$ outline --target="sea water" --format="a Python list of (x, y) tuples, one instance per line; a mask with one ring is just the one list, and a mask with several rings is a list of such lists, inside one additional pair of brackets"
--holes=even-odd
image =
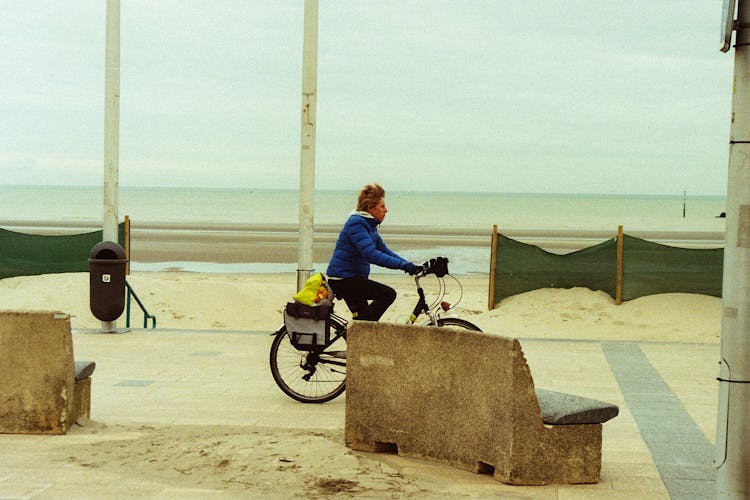
[[(495, 224), (500, 229), (607, 229), (616, 234), (617, 227), (664, 230), (687, 228), (710, 230), (717, 228), (717, 216), (725, 210), (725, 197), (676, 194), (662, 195), (551, 194), (440, 192), (414, 192), (391, 190), (386, 193), (388, 212), (383, 227), (416, 227), (491, 230)], [(146, 223), (162, 224), (166, 227), (176, 225), (187, 231), (193, 225), (220, 229), (224, 226), (295, 224), (299, 221), (299, 193), (291, 190), (119, 187), (118, 218), (130, 217), (133, 227)], [(0, 227), (42, 221), (53, 227), (58, 223), (78, 222), (100, 224), (103, 216), (103, 192), (100, 186), (0, 186)], [(314, 224), (340, 225), (355, 207), (358, 192), (316, 190), (314, 202)], [(171, 262), (167, 263), (134, 264), (134, 270), (159, 270), (170, 268), (207, 272), (275, 272), (293, 270), (295, 266), (289, 263), (239, 264)], [(464, 273), (488, 272), (489, 248), (465, 247), (455, 242), (449, 247), (437, 247), (431, 250), (453, 257), (456, 271)], [(418, 261), (426, 250), (405, 248), (398, 251), (407, 259)], [(325, 263), (317, 263), (316, 268), (323, 268)]]
[[(514, 193), (414, 192), (392, 190), (385, 195), (389, 211), (385, 224), (400, 226), (432, 226), (462, 228), (481, 228), (508, 221), (521, 224), (538, 223), (545, 220), (552, 224), (568, 221), (588, 221), (597, 224), (612, 221), (673, 221), (684, 218), (695, 224), (713, 219), (726, 209), (724, 196), (684, 195), (680, 193), (668, 195), (542, 194)], [(297, 190), (218, 189), (204, 188), (156, 188), (120, 187), (118, 210), (120, 218), (129, 215), (134, 224), (148, 222), (191, 224), (296, 224), (299, 217), (299, 198)], [(102, 188), (91, 186), (56, 187), (50, 186), (0, 186), (0, 223), (10, 220), (29, 221), (101, 221), (103, 212)], [(356, 204), (357, 193), (345, 191), (316, 190), (314, 202), (315, 224), (341, 224)]]

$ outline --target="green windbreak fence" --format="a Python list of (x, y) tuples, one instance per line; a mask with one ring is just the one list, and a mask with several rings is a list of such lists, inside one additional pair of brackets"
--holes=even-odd
[(493, 236), (492, 265), (490, 280), (490, 310), (503, 299), (513, 295), (541, 288), (564, 288), (581, 287), (604, 291), (614, 298), (628, 300), (647, 295), (676, 292), (705, 294), (721, 297), (723, 265), (723, 249), (687, 249), (667, 246), (623, 234), (621, 253), (618, 266), (618, 238), (613, 238), (596, 245), (563, 255), (550, 253), (538, 247), (517, 241), (495, 232)]
[(629, 300), (642, 296), (664, 293), (694, 293), (722, 297), (723, 257), (724, 252), (722, 248), (708, 249), (689, 249), (667, 246), (630, 236), (624, 234), (623, 241), (622, 300)]
[[(35, 235), (16, 232), (0, 228), (0, 279), (9, 277), (71, 272), (89, 272), (88, 260), (91, 249), (102, 240), (103, 234), (101, 230), (83, 234), (50, 236), (44, 235)], [(119, 241), (124, 241), (124, 223), (119, 223)]]

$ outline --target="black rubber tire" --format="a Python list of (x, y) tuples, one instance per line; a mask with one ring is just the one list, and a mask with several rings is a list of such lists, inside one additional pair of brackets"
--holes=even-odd
[(458, 318), (439, 318), (437, 322), (439, 327), (451, 327), (467, 329), (473, 331), (481, 332), (482, 331), (479, 327), (468, 321)]
[[(315, 364), (315, 371), (307, 381), (303, 377), (311, 372), (301, 366), (306, 357), (313, 355), (307, 351), (299, 351), (292, 345), (286, 329), (282, 328), (279, 333), (275, 336), (270, 349), (270, 366), (273, 379), (282, 391), (290, 397), (302, 403), (323, 403), (331, 400), (342, 394), (345, 390), (346, 362), (345, 355), (337, 355), (332, 353), (345, 353), (346, 349), (345, 338), (340, 338), (320, 355), (320, 361)], [(328, 364), (326, 360), (330, 360), (337, 364)]]

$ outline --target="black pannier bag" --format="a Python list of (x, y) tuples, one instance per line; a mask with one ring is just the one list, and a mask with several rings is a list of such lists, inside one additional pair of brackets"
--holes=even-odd
[(314, 350), (323, 349), (330, 342), (330, 318), (334, 306), (323, 304), (311, 306), (298, 302), (288, 302), (284, 311), (284, 322), (292, 344), (296, 348), (300, 350)]

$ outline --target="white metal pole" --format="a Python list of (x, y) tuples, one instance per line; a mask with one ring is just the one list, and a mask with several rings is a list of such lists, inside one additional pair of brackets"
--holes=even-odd
[(107, 16), (105, 54), (105, 92), (104, 153), (104, 187), (103, 198), (104, 202), (103, 237), (105, 241), (118, 241), (118, 217), (119, 153), (119, 97), (120, 75), (120, 0), (107, 0)]
[(117, 195), (119, 180), (120, 100), (120, 0), (107, 0), (107, 29), (104, 60), (104, 203), (104, 219), (102, 227), (104, 231), (104, 241), (117, 241)]
[[(105, 70), (105, 105), (104, 128), (104, 170), (103, 193), (103, 241), (109, 241), (118, 242), (118, 200), (119, 178), (119, 112), (120, 82), (120, 0), (107, 0), (106, 11)], [(115, 322), (103, 322), (101, 328), (105, 331), (115, 331), (116, 326)]]
[(750, 21), (750, 0), (738, 0), (733, 94), (729, 152), (726, 230), (722, 301), (722, 327), (716, 450), (716, 464), (717, 468), (716, 487), (717, 498), (736, 499), (750, 497), (750, 399), (750, 28), (744, 24)]
[(304, 9), (303, 67), (302, 90), (301, 148), (300, 161), (299, 224), (299, 252), (297, 276), (297, 286), (298, 290), (302, 289), (312, 270), (313, 262), (314, 187), (315, 177), (315, 144), (316, 120), (317, 64), (318, 28), (318, 0), (305, 0)]

